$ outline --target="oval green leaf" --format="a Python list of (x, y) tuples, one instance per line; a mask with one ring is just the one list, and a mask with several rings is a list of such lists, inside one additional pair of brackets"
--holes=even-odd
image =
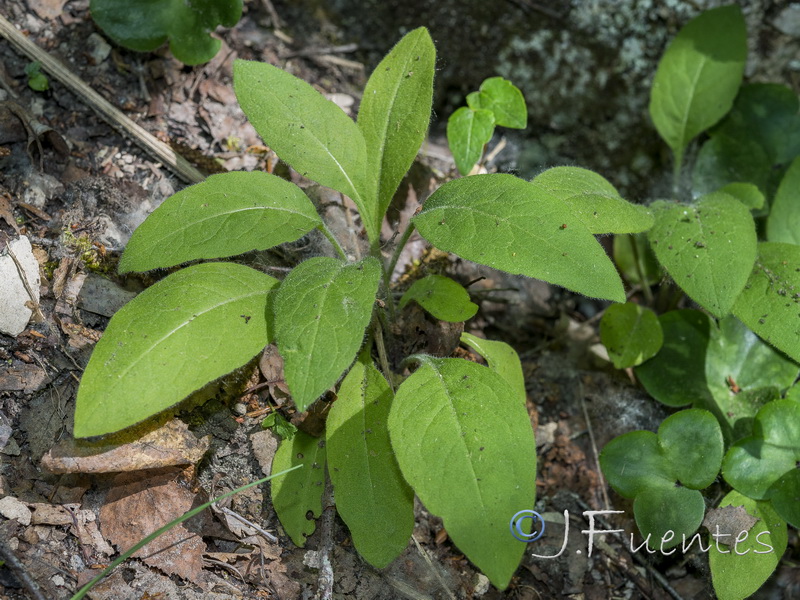
[(668, 47), (658, 66), (651, 91), (649, 112), (657, 130), (676, 155), (678, 164), (687, 145), (693, 138), (719, 121), (731, 108), (742, 80), (747, 53), (746, 25), (738, 5), (730, 5), (703, 12), (684, 26)]
[(749, 210), (734, 198), (720, 191), (703, 196), (696, 204), (686, 205), (663, 201), (656, 202), (653, 206), (656, 223), (647, 235), (659, 261), (675, 281), (692, 299), (719, 318), (729, 313), (736, 299), (746, 284), (756, 258), (757, 241), (754, 221)]
[(582, 221), (592, 234), (623, 233), (636, 233), (648, 230), (654, 223), (653, 217), (645, 207), (629, 203), (621, 197), (615, 187), (600, 175), (589, 170), (575, 167), (554, 167), (543, 172), (532, 180), (534, 184), (542, 187), (565, 202)]
[(494, 115), (496, 125), (509, 128), (524, 129), (527, 125), (527, 107), (521, 91), (511, 82), (501, 77), (492, 77), (483, 81), (478, 92), (473, 92), (467, 96), (467, 102), (469, 107), (475, 110), (483, 109), (491, 111)]
[(447, 129), (448, 144), (459, 172), (463, 175), (469, 174), (473, 167), (481, 158), (485, 144), (489, 142), (494, 132), (495, 120), (493, 112), (485, 110), (476, 110), (466, 107), (461, 107), (453, 113), (448, 120)]
[(380, 263), (372, 256), (358, 263), (347, 263), (328, 257), (315, 257), (305, 261), (293, 269), (284, 280), (274, 298), (275, 338), (284, 363), (285, 378), (298, 410), (303, 411), (324, 392), (335, 384), (347, 367), (351, 365), (364, 339), (364, 331), (369, 323), (381, 273)]
[(186, 268), (163, 279), (137, 296), (115, 314), (97, 345), (83, 375), (76, 402), (74, 435), (79, 438), (107, 434), (133, 425), (177, 403), (207, 383), (245, 364), (270, 341), (270, 329), (266, 316), (267, 294), (278, 283), (276, 279), (245, 266), (228, 263), (207, 263)]
[(671, 476), (687, 487), (698, 490), (705, 488), (712, 484), (719, 474), (724, 452), (724, 443), (721, 429), (713, 414), (703, 409), (688, 409), (674, 414), (663, 421), (658, 431), (659, 446), (669, 465)]
[(266, 144), (274, 150), (279, 157), (302, 175), (349, 196), (359, 209), (370, 239), (374, 239), (378, 232), (376, 228), (376, 199), (364, 195), (367, 188), (367, 156), (366, 143), (359, 127), (334, 103), (326, 99), (308, 83), (270, 64), (236, 59), (234, 63), (234, 89), (238, 100), (247, 117)]
[(412, 285), (403, 295), (398, 306), (401, 310), (412, 300), (416, 302), (437, 319), (448, 322), (457, 323), (471, 319), (477, 312), (479, 306), (472, 302), (465, 288), (450, 278), (434, 274), (415, 281)]
[(442, 250), (455, 253), (463, 258), (511, 273), (545, 280), (588, 296), (624, 302), (625, 296), (621, 280), (609, 257), (583, 223), (564, 202), (540, 187), (508, 174), (474, 175), (447, 182), (429, 197), (420, 213), (413, 221), (423, 237)]
[(763, 339), (785, 353), (795, 361), (800, 363), (800, 246), (791, 244), (766, 242), (758, 244), (758, 258), (743, 291), (736, 300), (733, 311), (738, 318)]
[[(747, 497), (735, 491), (731, 491), (721, 500), (720, 507), (727, 506), (743, 507), (749, 515), (758, 519), (751, 529), (733, 533), (715, 539), (712, 532), (709, 561), (714, 589), (719, 600), (742, 600), (755, 593), (774, 572), (786, 549), (788, 542), (788, 533), (786, 524), (766, 502), (760, 502)], [(742, 536), (741, 542), (736, 542), (738, 536)]]
[(751, 183), (746, 183), (734, 182), (726, 185), (718, 190), (733, 197), (751, 210), (759, 210), (764, 207), (765, 199), (763, 194), (757, 186)]
[(410, 167), (426, 136), (431, 114), (435, 60), (435, 48), (427, 30), (422, 27), (410, 32), (396, 45), (374, 70), (365, 88), (358, 115), (358, 126), (365, 138), (368, 158), (368, 173), (374, 176), (370, 197), (377, 197), (377, 208), (374, 215), (377, 220), (375, 226), (380, 230), (380, 223), (403, 177)]
[(326, 458), (325, 441), (311, 436), (299, 430), (292, 438), (282, 440), (273, 458), (271, 472), (279, 472), (301, 465), (303, 466), (271, 481), (271, 497), (273, 506), (284, 530), (298, 547), (304, 547), (306, 540), (315, 530), (315, 520), (307, 515), (317, 518), (322, 514), (322, 496), (324, 491)]
[(616, 304), (608, 307), (600, 322), (600, 336), (616, 368), (620, 369), (639, 365), (651, 358), (658, 352), (663, 342), (663, 335), (658, 318), (652, 310), (634, 303), (628, 302), (624, 304)]
[(399, 386), (389, 417), (389, 432), (401, 471), (429, 511), (443, 518), (445, 528), (458, 548), (501, 590), (507, 586), (527, 546), (511, 539), (508, 530), (509, 519), (519, 511), (534, 506), (536, 456), (533, 434), (528, 414), (518, 395), (499, 374), (478, 364), (459, 359), (420, 358), (424, 363)]
[(680, 544), (694, 534), (702, 523), (705, 511), (705, 503), (702, 493), (697, 490), (672, 486), (649, 488), (636, 496), (633, 506), (635, 519), (642, 536), (649, 541), (650, 547), (660, 550), (667, 550)]
[(648, 489), (670, 487), (675, 481), (668, 476), (669, 469), (664, 455), (659, 450), (657, 434), (649, 431), (632, 431), (619, 436), (608, 442), (600, 453), (599, 460), (603, 474), (611, 487), (623, 497), (634, 498)]
[(119, 272), (142, 271), (169, 267), (193, 260), (227, 257), (255, 250), (264, 250), (299, 238), (321, 224), (321, 220), (309, 198), (295, 185), (276, 176), (260, 172), (233, 172), (211, 176), (203, 182), (186, 188), (167, 199), (135, 230), (120, 260)]
[(372, 364), (359, 361), (355, 363), (341, 385), (326, 421), (329, 474), (334, 487), (337, 510), (351, 532), (355, 547), (364, 559), (377, 568), (384, 568), (406, 548), (414, 527), (413, 492), (401, 474), (390, 443), (387, 421), (393, 397), (391, 389), (381, 373)]
[(781, 517), (795, 526), (800, 526), (800, 503), (795, 495), (798, 491), (798, 462), (800, 458), (800, 402), (783, 399), (768, 403), (756, 414), (752, 435), (737, 442), (728, 450), (723, 463), (723, 476), (735, 489), (748, 496), (759, 500), (776, 499), (773, 505)]
[(527, 399), (524, 376), (521, 363), (517, 352), (506, 342), (487, 340), (463, 331), (460, 341), (471, 348), (487, 360), (488, 366), (502, 376), (516, 392), (524, 406)]
[(109, 37), (126, 48), (145, 52), (155, 50), (169, 39), (171, 53), (179, 60), (189, 66), (209, 62), (218, 52), (221, 42), (209, 35), (220, 25), (231, 27), (236, 25), (242, 15), (242, 0), (161, 0), (157, 2), (150, 0), (91, 0), (90, 7), (92, 18)]
[(781, 182), (773, 202), (767, 222), (767, 239), (771, 242), (781, 242), (800, 245), (800, 157), (797, 157), (792, 163)]

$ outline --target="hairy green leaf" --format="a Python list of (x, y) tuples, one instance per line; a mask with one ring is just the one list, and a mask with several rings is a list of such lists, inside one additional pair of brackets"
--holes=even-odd
[(489, 142), (494, 132), (495, 120), (494, 114), (490, 111), (480, 109), (476, 110), (466, 107), (461, 107), (454, 112), (448, 120), (447, 129), (448, 144), (459, 172), (463, 175), (467, 175), (482, 156), (485, 144)]
[(616, 304), (608, 307), (600, 322), (600, 336), (616, 368), (620, 369), (639, 365), (651, 358), (658, 352), (663, 342), (663, 336), (660, 324), (655, 313), (650, 309), (631, 302), (623, 304)]
[(370, 238), (374, 240), (379, 233), (376, 227), (376, 200), (367, 196), (367, 154), (366, 143), (359, 127), (334, 103), (326, 99), (308, 83), (270, 64), (237, 59), (234, 63), (234, 89), (239, 102), (248, 119), (265, 142), (278, 156), (302, 175), (349, 196), (360, 210), (364, 225)]
[(517, 393), (524, 406), (526, 402), (526, 396), (525, 381), (521, 363), (518, 354), (511, 346), (504, 342), (488, 340), (463, 332), (461, 336), (460, 341), (471, 348), (483, 357), (491, 368), (501, 375)]
[(210, 61), (218, 52), (221, 42), (209, 35), (219, 24), (232, 28), (240, 19), (242, 11), (242, 0), (91, 0), (90, 7), (92, 17), (104, 32), (116, 42), (129, 49), (146, 52), (154, 50), (169, 39), (171, 51), (176, 58), (188, 65), (194, 65)]
[(511, 273), (542, 279), (588, 296), (622, 302), (626, 299), (621, 280), (608, 256), (580, 219), (576, 217), (564, 202), (542, 188), (508, 174), (491, 174), (467, 177), (447, 182), (429, 197), (420, 213), (412, 220), (424, 238), (442, 250), (455, 253), (463, 258)]
[(749, 530), (743, 529), (726, 534), (714, 531), (709, 539), (710, 548), (709, 561), (714, 589), (718, 600), (742, 600), (750, 596), (759, 589), (775, 570), (788, 545), (788, 533), (786, 523), (779, 517), (768, 503), (755, 500), (732, 490), (720, 501), (720, 506), (743, 507), (749, 515), (756, 518), (757, 522)]
[(437, 319), (455, 323), (466, 321), (474, 316), (478, 310), (478, 306), (470, 300), (468, 292), (458, 283), (447, 277), (433, 274), (415, 281), (402, 297), (399, 304), (400, 309), (404, 308), (411, 300), (416, 302)]
[(326, 454), (325, 441), (311, 436), (299, 430), (292, 438), (282, 440), (272, 461), (272, 472), (280, 472), (300, 465), (304, 465), (271, 482), (271, 497), (273, 506), (284, 530), (298, 547), (304, 547), (307, 538), (315, 531), (315, 520), (308, 515), (318, 518), (322, 512), (322, 497), (324, 490)]
[(365, 329), (369, 323), (381, 273), (380, 263), (372, 256), (358, 263), (347, 263), (328, 257), (315, 257), (305, 261), (293, 269), (284, 280), (274, 298), (275, 338), (281, 355), (285, 361), (284, 370), (286, 380), (298, 410), (303, 411), (324, 392), (333, 385), (352, 362), (363, 341)]
[(398, 389), (389, 417), (391, 439), (402, 473), (430, 512), (443, 518), (446, 530), (460, 550), (501, 590), (507, 586), (525, 550), (525, 545), (509, 538), (508, 523), (513, 515), (534, 503), (536, 461), (535, 444), (528, 414), (516, 391), (495, 371), (465, 360), (419, 357), (423, 363)]
[(782, 181), (774, 198), (767, 223), (767, 239), (771, 242), (782, 242), (800, 245), (800, 156), (792, 162)]
[(705, 11), (684, 26), (668, 47), (660, 62), (652, 85), (649, 111), (658, 132), (674, 152), (679, 162), (685, 148), (693, 138), (719, 121), (731, 108), (742, 80), (747, 52), (746, 26), (739, 7), (731, 5)]
[(327, 448), (330, 477), (335, 489), (337, 510), (351, 532), (356, 549), (373, 567), (384, 568), (407, 547), (414, 526), (413, 493), (401, 474), (390, 443), (387, 421), (393, 397), (391, 389), (383, 376), (372, 363), (359, 361), (355, 363), (340, 387), (327, 419)]
[[(706, 410), (690, 409), (673, 414), (663, 421), (657, 434), (647, 431), (630, 432), (614, 439), (605, 446), (599, 457), (602, 470), (610, 485), (623, 496), (634, 499), (634, 512), (637, 524), (644, 537), (652, 536), (662, 541), (661, 548), (669, 548), (681, 543), (683, 537), (694, 533), (703, 520), (705, 505), (700, 490), (713, 483), (719, 471), (724, 449), (723, 436), (716, 418)], [(670, 539), (662, 537), (670, 530), (676, 535)], [(678, 482), (684, 487), (677, 487)]]
[(733, 197), (751, 210), (758, 210), (763, 208), (765, 203), (765, 197), (757, 186), (751, 183), (744, 183), (734, 182), (726, 185), (717, 191), (725, 193)]
[(758, 258), (744, 289), (733, 307), (734, 314), (757, 334), (796, 361), (800, 363), (800, 246), (791, 244), (772, 242), (763, 242), (758, 245)]
[(645, 207), (629, 203), (620, 196), (616, 188), (600, 175), (589, 170), (576, 167), (554, 167), (543, 172), (532, 180), (533, 184), (541, 186), (565, 202), (593, 234), (620, 233), (635, 233), (645, 231), (654, 225), (653, 217)]
[(649, 239), (657, 258), (670, 275), (691, 298), (716, 316), (721, 317), (729, 313), (737, 297), (743, 289), (755, 262), (757, 241), (754, 221), (750, 212), (745, 206), (727, 194), (717, 192), (701, 197), (693, 206), (663, 201), (656, 202), (653, 206), (656, 222), (648, 234)]
[(521, 91), (511, 82), (501, 77), (492, 77), (483, 81), (478, 92), (470, 93), (467, 97), (467, 105), (474, 110), (486, 109), (494, 114), (496, 125), (509, 128), (524, 129), (527, 125), (527, 107)]
[(135, 424), (177, 403), (207, 383), (245, 364), (269, 342), (271, 335), (266, 313), (267, 294), (278, 283), (276, 279), (245, 266), (227, 263), (207, 263), (186, 268), (163, 279), (137, 296), (115, 314), (97, 345), (83, 375), (77, 398), (74, 433), (76, 437), (96, 436), (114, 432)]
[(233, 172), (211, 176), (203, 182), (186, 188), (170, 197), (155, 210), (133, 234), (120, 260), (119, 272), (142, 271), (173, 266), (187, 261), (231, 256), (254, 250), (262, 250), (287, 242), (294, 241), (321, 224), (321, 220), (307, 196), (295, 185), (276, 176), (260, 172)]
[(374, 175), (374, 189), (369, 191), (370, 196), (377, 198), (377, 207), (373, 214), (377, 220), (375, 227), (379, 230), (381, 221), (403, 177), (410, 167), (426, 136), (431, 113), (435, 59), (435, 48), (426, 28), (421, 27), (405, 35), (381, 62), (371, 76), (364, 91), (358, 115), (358, 125), (365, 138), (368, 157), (368, 172)]

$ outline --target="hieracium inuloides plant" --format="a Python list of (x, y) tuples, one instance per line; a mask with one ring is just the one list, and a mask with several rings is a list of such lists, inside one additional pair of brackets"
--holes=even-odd
[[(387, 565), (407, 547), (414, 524), (413, 497), (441, 519), (454, 544), (500, 588), (507, 587), (526, 547), (508, 534), (509, 518), (534, 504), (536, 459), (520, 360), (509, 345), (463, 334), (461, 341), (487, 363), (415, 353), (403, 361), (404, 374), (391, 372), (384, 337), (412, 300), (439, 320), (459, 321), (470, 319), (477, 310), (462, 285), (438, 273), (416, 281), (396, 306), (390, 280), (398, 257), (413, 230), (442, 251), (507, 272), (541, 279), (587, 296), (623, 303), (627, 299), (620, 274), (595, 236), (646, 234), (658, 264), (704, 312), (654, 314), (630, 303), (610, 311), (602, 332), (617, 366), (638, 365), (644, 382), (647, 360), (695, 351), (678, 348), (692, 331), (720, 346), (716, 356), (732, 357), (730, 339), (764, 354), (775, 352), (728, 313), (792, 359), (800, 359), (797, 292), (800, 288), (800, 246), (781, 237), (758, 243), (754, 217), (764, 199), (741, 179), (725, 182), (692, 201), (660, 201), (647, 208), (627, 202), (605, 178), (585, 169), (558, 166), (527, 181), (509, 174), (478, 175), (451, 180), (435, 190), (386, 256), (380, 230), (392, 198), (425, 139), (431, 112), (435, 49), (426, 29), (409, 32), (380, 63), (367, 83), (356, 122), (306, 83), (270, 64), (236, 61), (233, 84), (241, 106), (265, 142), (298, 173), (353, 199), (369, 249), (365, 257), (349, 256), (304, 192), (291, 182), (263, 172), (217, 174), (172, 196), (136, 230), (120, 261), (120, 272), (141, 272), (201, 261), (172, 273), (136, 297), (114, 316), (87, 366), (77, 398), (75, 436), (98, 436), (126, 428), (174, 405), (204, 385), (244, 365), (273, 342), (284, 360), (285, 378), (297, 411), (305, 411), (333, 386), (337, 389), (322, 438), (301, 432), (283, 440), (274, 459), (274, 470), (305, 464), (272, 484), (272, 499), (282, 524), (295, 543), (302, 546), (315, 526), (306, 514), (320, 515), (326, 470), (334, 487), (336, 506), (360, 554), (377, 568)], [(664, 506), (682, 506), (678, 534), (697, 528), (704, 503), (699, 491), (716, 478), (726, 444), (733, 442), (722, 466), (727, 480), (750, 497), (748, 507), (763, 515), (769, 499), (779, 514), (797, 482), (770, 484), (777, 467), (759, 482), (734, 483), (750, 447), (767, 444), (789, 462), (785, 440), (765, 427), (797, 408), (776, 399), (742, 423), (704, 401), (718, 393), (719, 382), (707, 379), (718, 358), (705, 358), (706, 370), (696, 377), (709, 385), (696, 396), (676, 398), (671, 405), (694, 403), (695, 408), (665, 421), (660, 432), (612, 442), (600, 458), (609, 481), (621, 494), (635, 498), (640, 528), (658, 533), (676, 523), (651, 518)], [(736, 6), (709, 11), (684, 29), (667, 52), (656, 76), (650, 114), (676, 155), (676, 180), (688, 142), (726, 116), (741, 82), (745, 53), (744, 24)], [(516, 93), (500, 78), (487, 80), (457, 120), (467, 133), (459, 170), (470, 171), (494, 125), (519, 126), (524, 120)], [(280, 281), (249, 266), (216, 260), (295, 241), (317, 229), (327, 236), (337, 256), (316, 256), (299, 263)], [(631, 280), (649, 291), (644, 239), (640, 235), (627, 245)], [(695, 361), (666, 374), (655, 368), (650, 381), (669, 376), (682, 385), (703, 363)], [(633, 451), (652, 468), (631, 470)], [(654, 332), (654, 344), (635, 332)]]

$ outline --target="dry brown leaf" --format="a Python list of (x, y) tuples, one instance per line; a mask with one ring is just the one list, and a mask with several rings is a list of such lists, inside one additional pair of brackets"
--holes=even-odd
[(270, 344), (265, 349), (259, 363), (259, 367), (267, 382), (271, 396), (278, 404), (282, 404), (285, 399), (291, 397), (289, 390), (284, 378), (284, 362), (275, 344)]
[(161, 427), (127, 444), (98, 443), (92, 444), (84, 441), (68, 439), (61, 442), (47, 452), (42, 459), (42, 467), (53, 473), (98, 473), (125, 472), (176, 466), (192, 465), (198, 463), (209, 448), (210, 436), (198, 439), (188, 430), (188, 426), (180, 420), (173, 419)]
[[(723, 507), (709, 510), (704, 519), (702, 525), (706, 527), (712, 534), (718, 533), (722, 536), (731, 536), (725, 539), (734, 540), (742, 531), (749, 531), (759, 519), (749, 514), (746, 510), (744, 506), (725, 506)], [(725, 540), (719, 540), (726, 545)]]
[[(100, 518), (103, 534), (121, 551), (125, 551), (145, 537), (190, 510), (196, 495), (174, 481), (175, 473), (168, 472), (144, 478), (137, 474), (119, 474), (115, 480), (115, 486), (108, 493), (105, 504), (100, 510)], [(173, 527), (138, 551), (133, 556), (169, 575), (176, 575), (196, 583), (200, 582), (203, 566), (202, 557), (206, 547), (201, 538), (187, 529), (182, 523)]]

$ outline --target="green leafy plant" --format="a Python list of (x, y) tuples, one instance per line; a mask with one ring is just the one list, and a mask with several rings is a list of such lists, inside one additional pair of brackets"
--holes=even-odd
[[(612, 440), (601, 453), (601, 466), (610, 483), (621, 495), (632, 498), (641, 533), (695, 531), (705, 509), (699, 491), (713, 481), (719, 470), (718, 450), (727, 449), (721, 468), (726, 481), (734, 488), (719, 506), (740, 506), (765, 521), (752, 529), (742, 551), (717, 549), (709, 556), (714, 586), (720, 598), (743, 598), (754, 592), (772, 573), (786, 544), (786, 522), (798, 526), (800, 494), (796, 401), (791, 399), (800, 370), (800, 330), (797, 319), (800, 306), (800, 249), (796, 232), (800, 217), (797, 187), (800, 159), (798, 100), (792, 91), (774, 84), (741, 85), (747, 48), (745, 25), (737, 5), (708, 10), (686, 25), (673, 40), (660, 62), (651, 91), (650, 115), (659, 133), (674, 154), (674, 199), (654, 201), (650, 206), (654, 222), (645, 235), (617, 237), (613, 253), (622, 274), (642, 290), (646, 304), (674, 308), (681, 291), (704, 310), (670, 310), (657, 317), (641, 305), (611, 306), (601, 320), (601, 336), (616, 367), (631, 367), (652, 397), (671, 407), (693, 406), (666, 419), (658, 433), (633, 432)], [(714, 445), (713, 460), (704, 464), (657, 448), (666, 425), (694, 433), (693, 449)], [(690, 142), (705, 131), (708, 135), (691, 166), (691, 185), (685, 185), (683, 157)], [(686, 471), (705, 479), (675, 490), (658, 490), (657, 483)], [(665, 505), (645, 504), (649, 492), (656, 501), (682, 494), (695, 502), (675, 500), (679, 515)], [(777, 554), (756, 553), (756, 538), (769, 539)], [(654, 295), (651, 289), (665, 274), (672, 280)], [(712, 417), (719, 434), (701, 430)], [(748, 526), (732, 533), (747, 535)], [(688, 190), (694, 198), (683, 199)]]
[(32, 90), (41, 92), (49, 89), (49, 80), (45, 74), (41, 70), (41, 63), (38, 61), (34, 61), (25, 66), (25, 72), (28, 78), (28, 85)]
[[(277, 469), (307, 464), (271, 487), (273, 503), (288, 535), (302, 546), (321, 511), (326, 470), (334, 487), (337, 507), (361, 555), (375, 566), (386, 566), (407, 544), (413, 524), (413, 494), (442, 519), (453, 542), (500, 588), (507, 587), (526, 546), (508, 540), (507, 520), (535, 502), (535, 452), (519, 358), (509, 345), (464, 334), (460, 340), (488, 364), (420, 353), (390, 362), (385, 339), (413, 301), (437, 319), (460, 321), (476, 314), (466, 289), (436, 273), (412, 283), (397, 307), (390, 280), (401, 251), (415, 229), (438, 249), (509, 273), (538, 278), (587, 296), (623, 303), (627, 299), (620, 275), (595, 235), (617, 234), (629, 242), (618, 246), (647, 300), (659, 269), (707, 312), (677, 311), (655, 319), (645, 308), (629, 305), (610, 311), (602, 326), (619, 366), (634, 366), (640, 377), (669, 356), (703, 358), (676, 370), (676, 381), (691, 384), (676, 392), (655, 373), (647, 386), (673, 406), (695, 405), (664, 422), (658, 435), (641, 431), (611, 443), (603, 452), (604, 473), (618, 490), (638, 502), (637, 523), (655, 534), (674, 524), (682, 531), (696, 530), (703, 489), (715, 479), (724, 449), (757, 420), (756, 407), (780, 396), (796, 376), (800, 347), (796, 318), (800, 284), (800, 248), (784, 239), (759, 241), (754, 216), (772, 197), (751, 181), (731, 180), (693, 200), (658, 201), (648, 208), (628, 203), (603, 176), (573, 166), (548, 169), (529, 182), (508, 174), (483, 174), (448, 181), (435, 190), (399, 238), (391, 256), (384, 256), (381, 230), (389, 204), (425, 138), (430, 116), (436, 49), (422, 27), (407, 34), (382, 61), (368, 80), (356, 122), (306, 83), (272, 65), (238, 60), (234, 66), (234, 88), (241, 106), (265, 142), (297, 172), (354, 200), (369, 250), (363, 258), (358, 248), (346, 250), (298, 186), (272, 175), (252, 172), (216, 175), (169, 198), (136, 230), (120, 261), (120, 272), (164, 269), (199, 260), (215, 260), (293, 242), (317, 230), (330, 240), (333, 256), (316, 256), (296, 265), (281, 282), (247, 265), (210, 261), (177, 270), (138, 296), (114, 316), (87, 367), (77, 396), (75, 436), (98, 436), (128, 427), (174, 405), (205, 384), (249, 362), (266, 345), (274, 342), (283, 358), (285, 377), (296, 411), (305, 411), (332, 388), (338, 393), (321, 439), (300, 431), (282, 441), (275, 458)], [(681, 31), (663, 59), (654, 83), (651, 116), (675, 155), (676, 192), (679, 196), (684, 152), (692, 138), (725, 119), (741, 82), (746, 47), (743, 20), (737, 6), (708, 11)], [(519, 101), (502, 98), (507, 82), (489, 80), (467, 101), (474, 116), (508, 124)], [(661, 494), (686, 509), (679, 523), (658, 519)], [(768, 384), (745, 365), (760, 356), (781, 379)], [(631, 451), (638, 453), (653, 472), (623, 475)], [(622, 342), (626, 333), (663, 331), (663, 345), (638, 339)]]
[(168, 41), (172, 55), (189, 66), (209, 62), (219, 51), (222, 42), (208, 35), (219, 25), (234, 27), (242, 15), (242, 0), (91, 0), (90, 7), (92, 17), (100, 28), (117, 43), (129, 49), (142, 52), (153, 51)]
[(653, 547), (667, 549), (682, 543), (694, 533), (702, 522), (705, 512), (705, 502), (700, 491), (713, 483), (719, 471), (724, 451), (722, 434), (718, 422), (711, 413), (700, 409), (688, 409), (672, 415), (662, 422), (657, 434), (647, 431), (630, 432), (616, 438), (607, 444), (600, 455), (600, 463), (610, 485), (622, 496), (634, 499), (634, 514), (638, 527), (649, 543), (652, 536)]
[(524, 129), (527, 125), (527, 108), (521, 91), (509, 81), (501, 77), (493, 77), (485, 80), (481, 85), (479, 91), (468, 94), (466, 107), (459, 108), (450, 116), (447, 126), (448, 143), (459, 171), (463, 175), (467, 175), (481, 159), (486, 144), (491, 140), (496, 126), (518, 129)]

